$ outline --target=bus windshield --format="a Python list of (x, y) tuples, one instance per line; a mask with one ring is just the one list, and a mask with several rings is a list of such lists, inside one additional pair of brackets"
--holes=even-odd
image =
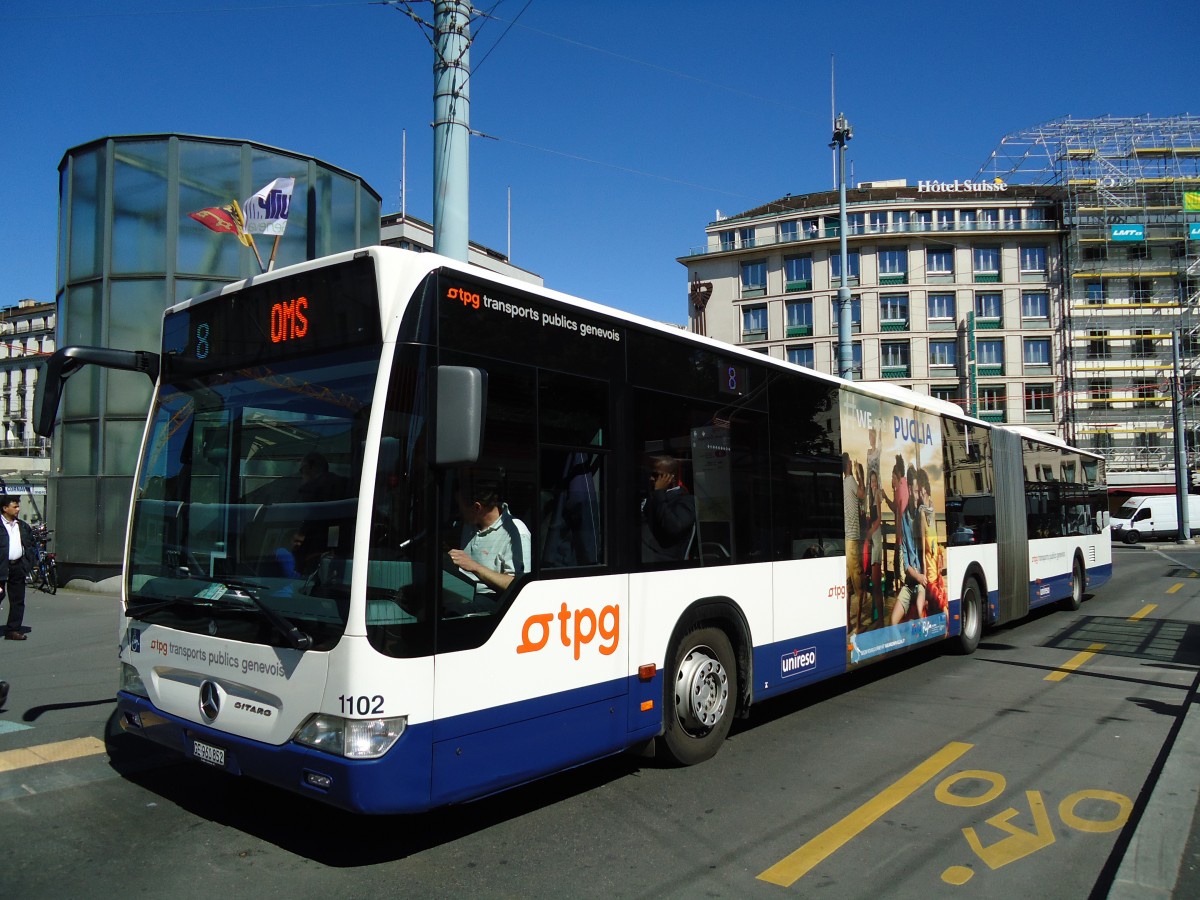
[[(349, 567), (368, 416), (380, 355), (357, 348), (185, 378), (165, 369), (152, 419), (134, 500), (130, 550), (128, 615), (150, 623), (268, 645), (325, 648), (335, 645), (344, 630), (349, 602)], [(308, 638), (297, 644), (297, 630)]]

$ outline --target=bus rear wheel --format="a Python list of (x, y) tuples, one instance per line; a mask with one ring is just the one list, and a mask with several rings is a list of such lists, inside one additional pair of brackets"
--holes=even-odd
[(956, 651), (963, 655), (969, 655), (975, 652), (980, 642), (983, 628), (983, 609), (982, 590), (977, 580), (972, 577), (966, 580), (963, 587), (960, 604), (960, 622), (961, 626)]
[(736, 704), (737, 690), (737, 672), (733, 649), (726, 634), (717, 628), (700, 628), (689, 633), (673, 649), (664, 690), (664, 732), (661, 742), (669, 756), (681, 765), (694, 765), (714, 756), (729, 733)]
[(1078, 557), (1073, 562), (1071, 578), (1070, 595), (1061, 601), (1061, 608), (1068, 611), (1078, 610), (1081, 606), (1084, 596), (1085, 576), (1082, 563)]

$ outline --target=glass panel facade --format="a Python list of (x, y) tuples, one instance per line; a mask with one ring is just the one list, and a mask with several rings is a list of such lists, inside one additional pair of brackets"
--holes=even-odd
[(253, 261), (238, 240), (228, 234), (215, 233), (189, 217), (188, 214), (210, 207), (225, 207), (235, 198), (242, 199), (240, 169), (241, 151), (240, 146), (186, 141), (179, 143), (179, 165), (181, 173), (186, 173), (179, 187), (180, 225), (175, 269), (181, 273), (222, 276), (232, 281), (252, 274)]
[[(243, 201), (278, 176), (296, 178), (286, 231), (279, 243), (276, 267), (380, 242), (380, 199), (362, 180), (309, 158), (249, 143), (181, 135), (156, 138), (106, 138), (68, 151), (60, 168), (60, 221), (58, 263), (61, 325), (61, 344), (158, 350), (164, 308), (260, 271), (254, 253), (230, 234), (211, 231), (188, 214)], [(121, 564), (130, 480), (151, 391), (150, 381), (140, 374), (87, 367), (71, 377), (60, 407), (62, 421), (55, 444), (47, 517), (60, 528), (59, 563), (85, 577), (105, 574), (74, 569), (75, 565), (116, 571)], [(257, 245), (265, 266), (272, 252), (273, 236), (258, 236)]]
[(155, 273), (164, 271), (168, 233), (166, 226), (167, 202), (167, 142), (162, 140), (142, 143), (121, 143), (114, 147), (113, 174), (112, 274)]
[(104, 147), (100, 146), (73, 159), (70, 196), (69, 281), (99, 276), (102, 270), (103, 236), (103, 207), (105, 200), (105, 182)]

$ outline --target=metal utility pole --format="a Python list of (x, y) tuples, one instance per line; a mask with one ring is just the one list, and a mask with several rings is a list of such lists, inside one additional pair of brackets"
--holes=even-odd
[(1172, 353), (1173, 363), (1172, 396), (1175, 451), (1175, 477), (1177, 498), (1177, 519), (1179, 527), (1177, 544), (1194, 544), (1190, 531), (1188, 494), (1190, 478), (1187, 468), (1187, 454), (1184, 431), (1183, 395), (1180, 373), (1180, 351), (1181, 331), (1177, 326), (1172, 333)]
[(434, 28), (434, 178), (433, 251), (465, 263), (468, 259), (469, 173), (468, 141), (469, 137), (469, 61), (471, 4), (465, 0), (436, 0)]
[(837, 296), (838, 314), (838, 375), (844, 379), (853, 381), (852, 310), (852, 301), (848, 284), (848, 265), (847, 238), (848, 224), (845, 171), (845, 145), (853, 136), (853, 131), (843, 114), (839, 113), (835, 120), (831, 148), (837, 148), (838, 154), (839, 205), (840, 219), (839, 232), (840, 264), (840, 276)]

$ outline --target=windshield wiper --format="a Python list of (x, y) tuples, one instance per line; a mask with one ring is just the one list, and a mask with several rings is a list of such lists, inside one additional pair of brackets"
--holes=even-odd
[(235, 589), (250, 600), (262, 614), (287, 640), (294, 649), (305, 650), (310, 649), (313, 643), (312, 638), (260, 599), (256, 591), (268, 587), (255, 582), (221, 578), (216, 583)]
[(179, 598), (147, 602), (140, 605), (127, 605), (125, 611), (127, 617), (134, 618), (139, 618), (152, 613), (178, 604), (184, 602)]

